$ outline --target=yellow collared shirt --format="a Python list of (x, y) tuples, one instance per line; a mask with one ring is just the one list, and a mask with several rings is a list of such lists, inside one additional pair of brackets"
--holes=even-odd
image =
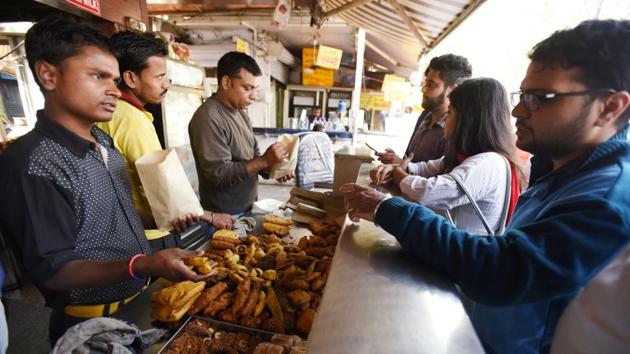
[[(147, 200), (135, 165), (135, 161), (147, 153), (155, 151), (162, 150), (156, 131), (152, 123), (154, 119), (151, 113), (139, 109), (122, 99), (118, 99), (116, 109), (110, 122), (97, 123), (97, 126), (111, 136), (114, 142), (115, 147), (121, 152), (126, 161), (128, 171), (131, 181), (131, 185), (134, 203), (137, 209), (143, 212), (151, 213), (150, 207)], [(154, 229), (145, 231), (146, 238), (150, 240), (161, 238), (169, 233)]]

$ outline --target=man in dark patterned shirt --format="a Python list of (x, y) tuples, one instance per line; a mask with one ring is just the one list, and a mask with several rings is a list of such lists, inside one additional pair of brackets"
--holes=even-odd
[[(418, 119), (404, 155), (410, 156), (413, 163), (438, 159), (444, 155), (446, 148), (446, 142), (443, 135), (445, 117), (450, 103), (447, 95), (462, 81), (471, 77), (473, 68), (465, 57), (451, 54), (446, 54), (432, 59), (425, 71), (425, 76), (422, 88), (423, 97), (421, 106), (424, 110)], [(403, 161), (391, 148), (387, 148), (385, 152), (379, 153), (379, 160), (385, 164), (399, 164)]]
[(0, 195), (4, 196), (0, 208), (0, 230), (14, 245), (26, 269), (52, 309), (50, 328), (51, 345), (72, 325), (91, 317), (110, 315), (142, 290), (148, 276), (160, 276), (172, 280), (202, 280), (185, 266), (183, 259), (199, 253), (177, 249), (167, 249), (151, 255), (143, 228), (154, 222), (150, 216), (140, 217), (133, 205), (128, 176), (123, 158), (113, 145), (112, 140), (93, 124), (111, 119), (119, 92), (116, 86), (119, 76), (117, 59), (111, 54), (108, 39), (95, 30), (59, 16), (51, 16), (37, 23), (27, 33), (25, 42), (28, 62), (45, 99), (45, 108), (38, 113), (36, 126), (32, 131), (14, 142), (0, 158)]

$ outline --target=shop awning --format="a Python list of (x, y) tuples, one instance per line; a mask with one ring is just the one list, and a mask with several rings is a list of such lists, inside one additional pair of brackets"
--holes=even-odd
[(351, 24), (365, 29), (367, 33), (367, 49), (387, 60), (392, 64), (409, 67), (417, 65), (419, 56), (434, 47), (466, 17), (485, 0), (335, 0), (325, 0), (323, 7), (322, 21), (331, 16), (336, 16)]

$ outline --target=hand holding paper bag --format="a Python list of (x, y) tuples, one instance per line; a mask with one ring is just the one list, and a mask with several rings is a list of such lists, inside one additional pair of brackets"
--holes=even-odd
[(169, 230), (172, 226), (170, 222), (184, 214), (203, 215), (203, 210), (198, 199), (191, 186), (176, 153), (173, 149), (147, 153), (135, 162), (136, 167), (156, 224), (160, 230)]
[(299, 145), (299, 137), (294, 135), (284, 134), (278, 137), (277, 143), (283, 146), (288, 153), (288, 156), (277, 162), (271, 167), (270, 178), (275, 179), (282, 179), (289, 175), (293, 176), (297, 163), (297, 157)]

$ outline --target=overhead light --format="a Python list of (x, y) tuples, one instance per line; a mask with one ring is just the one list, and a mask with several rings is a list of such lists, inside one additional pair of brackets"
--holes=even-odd
[(185, 20), (189, 20), (193, 17), (191, 16), (183, 16), (183, 19)]

